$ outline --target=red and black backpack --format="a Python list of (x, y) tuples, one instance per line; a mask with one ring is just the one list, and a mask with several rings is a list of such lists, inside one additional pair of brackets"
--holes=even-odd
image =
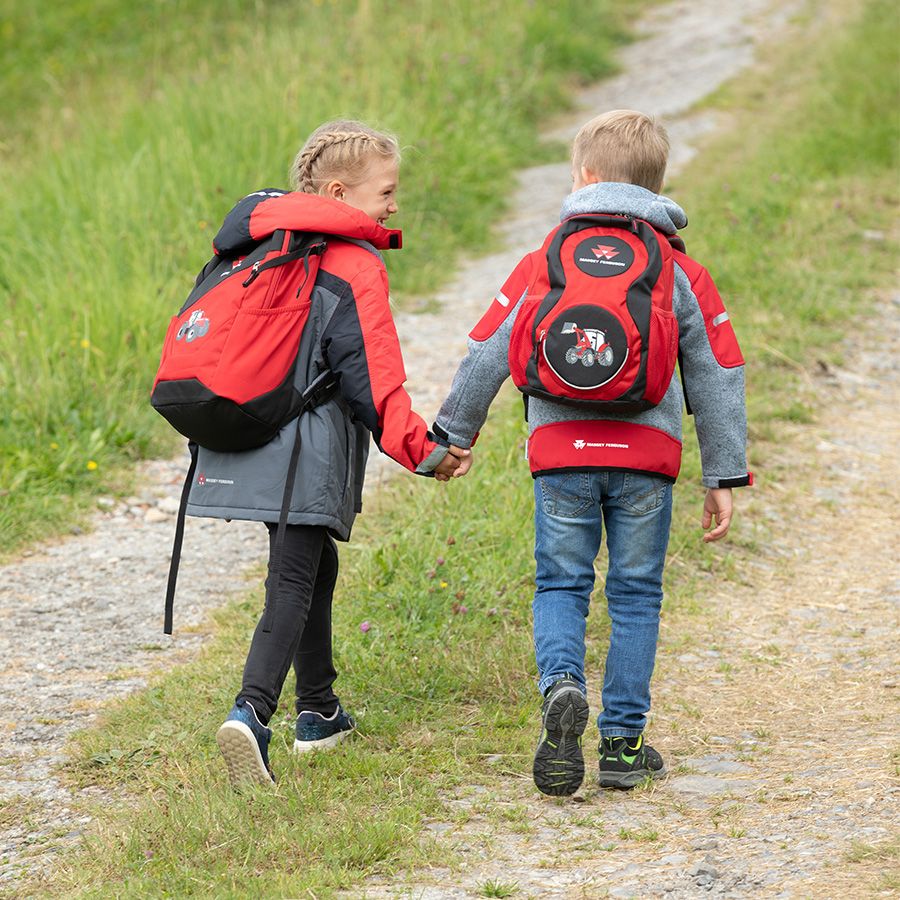
[(230, 257), (214, 256), (199, 273), (194, 287), (180, 311), (170, 321), (151, 395), (151, 404), (176, 430), (198, 445), (217, 451), (240, 451), (264, 445), (300, 412), (301, 396), (294, 383), (299, 344), (310, 310), (311, 296), (325, 243), (323, 237), (280, 229), (242, 254)]
[(608, 412), (634, 413), (658, 405), (669, 387), (678, 355), (678, 327), (672, 308), (674, 277), (672, 250), (668, 239), (643, 220), (625, 216), (590, 214), (568, 218), (545, 241), (546, 267), (537, 266), (511, 332), (509, 355), (510, 374), (522, 393)]
[[(327, 369), (303, 389), (298, 389), (295, 378), (300, 342), (309, 316), (317, 273), (326, 245), (323, 236), (300, 231), (277, 230), (258, 241), (251, 241), (231, 254), (215, 255), (202, 269), (183, 307), (170, 321), (151, 395), (151, 404), (177, 430), (188, 439), (191, 458), (179, 505), (165, 601), (164, 633), (172, 634), (173, 605), (184, 531), (186, 509), (198, 457), (198, 445), (220, 453), (246, 451), (267, 444), (288, 422), (297, 421), (270, 568), (272, 583), (263, 623), (268, 632), (280, 580), (285, 532), (300, 450), (300, 414), (326, 400), (336, 390), (336, 377)], [(242, 200), (235, 209), (250, 208), (268, 193), (260, 192)]]

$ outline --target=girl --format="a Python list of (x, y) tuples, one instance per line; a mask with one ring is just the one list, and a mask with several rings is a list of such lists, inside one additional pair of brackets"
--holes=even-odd
[(266, 581), (268, 627), (260, 620), (253, 636), (236, 701), (216, 735), (232, 784), (274, 782), (268, 758), (269, 728), (289, 667), (296, 670), (296, 752), (335, 745), (356, 727), (331, 687), (337, 676), (332, 662), (331, 607), (338, 566), (335, 540), (347, 540), (360, 503), (370, 432), (381, 450), (408, 469), (446, 481), (469, 453), (437, 443), (422, 419), (411, 410), (400, 349), (389, 306), (386, 270), (377, 248), (400, 247), (401, 233), (383, 226), (396, 211), (400, 156), (396, 139), (354, 121), (339, 120), (319, 126), (299, 152), (291, 168), (292, 193), (268, 189), (246, 196), (229, 214), (213, 244), (219, 256), (240, 256), (256, 236), (280, 228), (323, 235), (326, 243), (299, 352), (297, 379), (301, 388), (329, 369), (337, 376), (338, 387), (331, 397), (302, 415), (299, 459), (282, 554), (277, 597), (269, 596), (272, 587), (274, 538), (297, 422), (289, 423), (271, 442), (258, 449), (232, 454), (201, 449), (187, 510), (190, 515), (259, 520), (266, 523), (270, 537), (269, 576)]

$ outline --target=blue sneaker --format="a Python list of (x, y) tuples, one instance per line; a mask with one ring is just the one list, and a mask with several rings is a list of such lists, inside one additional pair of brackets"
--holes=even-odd
[(575, 793), (581, 785), (584, 775), (584, 763), (582, 747), (582, 736), (588, 720), (589, 708), (581, 687), (575, 680), (568, 676), (554, 682), (547, 692), (543, 705), (541, 738), (536, 751), (533, 766), (534, 783), (541, 792), (553, 796), (567, 796)]
[(235, 788), (255, 784), (271, 786), (275, 779), (270, 766), (267, 751), (273, 732), (260, 722), (252, 704), (243, 699), (238, 699), (216, 734), (216, 741), (226, 763), (229, 779)]
[(352, 733), (356, 727), (355, 720), (339, 705), (331, 717), (326, 717), (320, 713), (309, 711), (301, 711), (297, 718), (295, 734), (296, 738), (293, 746), (294, 752), (299, 754), (318, 749), (328, 749), (334, 747)]

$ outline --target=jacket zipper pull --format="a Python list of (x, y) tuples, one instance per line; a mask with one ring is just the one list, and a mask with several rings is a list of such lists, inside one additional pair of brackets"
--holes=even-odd
[(248, 287), (255, 279), (259, 275), (260, 261), (256, 261), (251, 269), (251, 273), (247, 279), (242, 282), (244, 288)]

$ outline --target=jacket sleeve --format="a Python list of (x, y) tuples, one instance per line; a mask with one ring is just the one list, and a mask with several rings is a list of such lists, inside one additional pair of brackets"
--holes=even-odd
[(356, 418), (369, 429), (381, 451), (409, 470), (422, 474), (430, 474), (447, 453), (446, 448), (433, 440), (423, 419), (411, 409), (411, 400), (403, 385), (406, 379), (398, 337), (389, 306), (387, 277), (380, 265), (366, 268), (355, 276), (342, 296), (322, 336), (322, 348), (327, 364), (340, 378), (340, 391)]
[(752, 474), (747, 471), (746, 450), (747, 431), (744, 382), (744, 361), (726, 310), (712, 279), (705, 269), (681, 253), (676, 254), (674, 307), (679, 327), (679, 350), (685, 394), (690, 409), (693, 413), (701, 455), (703, 485), (709, 488), (737, 487), (753, 484)]
[(461, 447), (471, 447), (487, 417), (489, 407), (509, 373), (508, 353), (511, 334), (516, 315), (527, 294), (529, 280), (530, 256), (520, 261), (468, 338), (468, 353), (459, 366), (448, 395), (441, 407), (433, 427), (435, 433), (439, 438)]

